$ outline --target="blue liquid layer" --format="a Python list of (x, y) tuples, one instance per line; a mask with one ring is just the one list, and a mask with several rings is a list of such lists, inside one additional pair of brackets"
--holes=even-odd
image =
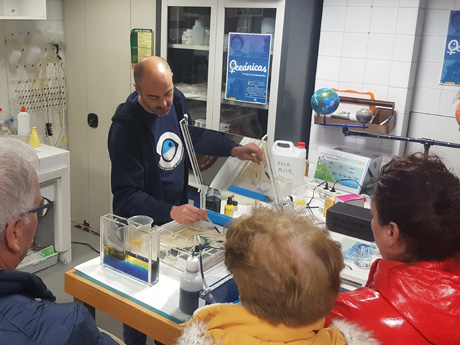
[[(150, 283), (148, 279), (148, 260), (145, 258), (135, 254), (129, 255), (132, 253), (125, 254), (121, 252), (105, 247), (104, 250), (104, 257), (103, 262), (104, 264), (124, 273), (125, 273), (145, 282)], [(152, 261), (151, 268), (151, 277), (152, 283), (158, 280), (158, 261)]]

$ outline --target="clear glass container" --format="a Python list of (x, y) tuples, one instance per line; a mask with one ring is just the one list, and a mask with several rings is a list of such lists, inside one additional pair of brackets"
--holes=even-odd
[(128, 219), (111, 214), (108, 214), (100, 218), (100, 264), (105, 267), (149, 285), (155, 284), (159, 279), (159, 253), (160, 249), (159, 228), (148, 223), (144, 223), (141, 219)]

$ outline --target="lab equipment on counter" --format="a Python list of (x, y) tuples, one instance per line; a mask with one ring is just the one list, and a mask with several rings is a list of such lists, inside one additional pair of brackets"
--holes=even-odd
[(278, 140), (273, 143), (272, 152), (276, 174), (279, 175), (291, 178), (293, 182), (292, 188), (294, 189), (303, 184), (305, 173), (305, 169), (306, 151), (304, 142), (298, 142), (296, 147), (292, 142), (286, 141)]
[(100, 222), (101, 235), (100, 238), (100, 262), (103, 267), (108, 268), (146, 284), (152, 285), (159, 281), (159, 254), (160, 250), (159, 229), (156, 225), (152, 227), (153, 220), (149, 217), (145, 216), (135, 216), (128, 219), (110, 214), (101, 217)]
[(29, 140), (29, 145), (35, 148), (41, 147), (40, 146), (40, 142), (37, 131), (37, 127), (33, 127), (32, 130)]
[(31, 135), (30, 120), (30, 116), (25, 107), (23, 106), (22, 105), (21, 112), (17, 115), (18, 123), (18, 135), (27, 136)]
[(186, 262), (186, 270), (181, 274), (180, 279), (179, 307), (182, 312), (191, 316), (198, 307), (199, 297), (201, 291), (203, 287), (203, 282), (201, 276), (199, 272), (199, 261), (197, 257), (193, 257), (189, 256)]

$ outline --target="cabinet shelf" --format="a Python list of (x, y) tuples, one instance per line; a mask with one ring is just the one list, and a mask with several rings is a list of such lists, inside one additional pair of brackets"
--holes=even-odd
[(180, 44), (168, 44), (168, 48), (182, 49), (193, 50), (198, 50), (209, 51), (209, 46), (202, 45), (198, 45)]
[(184, 94), (187, 99), (194, 100), (203, 101), (207, 101), (207, 95), (196, 94), (184, 93)]

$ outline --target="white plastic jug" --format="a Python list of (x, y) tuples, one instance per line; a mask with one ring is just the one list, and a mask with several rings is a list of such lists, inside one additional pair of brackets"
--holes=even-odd
[(28, 136), (31, 134), (30, 121), (30, 116), (27, 112), (25, 107), (23, 106), (22, 105), (21, 112), (17, 115), (18, 125), (18, 135), (24, 136)]
[(292, 178), (293, 182), (293, 190), (302, 184), (303, 184), (305, 171), (306, 149), (297, 147), (291, 142), (288, 141), (276, 140), (272, 147), (272, 153), (276, 174)]

